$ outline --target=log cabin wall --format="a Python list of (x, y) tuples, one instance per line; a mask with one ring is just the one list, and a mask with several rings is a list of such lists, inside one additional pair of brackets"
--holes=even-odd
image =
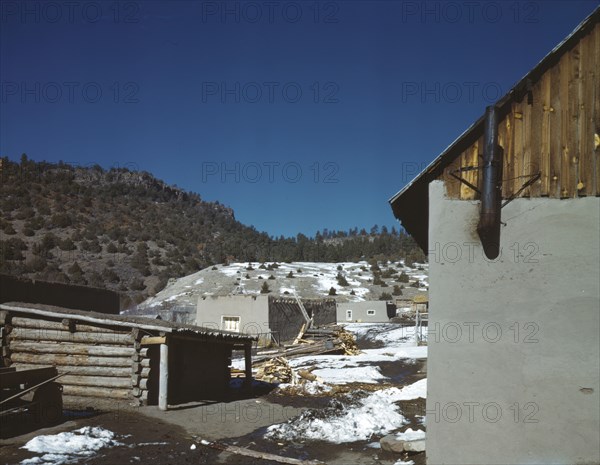
[(83, 324), (73, 319), (55, 319), (14, 312), (0, 311), (0, 326), (3, 326), (2, 355), (4, 364), (19, 369), (37, 368), (44, 366), (55, 366), (59, 374), (66, 374), (57, 380), (63, 387), (63, 399), (65, 404), (78, 406), (121, 403), (132, 405), (147, 405), (151, 362), (149, 349), (140, 345), (141, 334), (138, 329), (119, 326)]
[[(503, 149), (503, 176), (502, 193), (504, 200), (512, 196), (525, 197), (571, 198), (600, 195), (600, 23), (596, 22), (594, 26), (534, 81), (529, 82), (523, 94), (511, 99), (507, 114), (499, 124), (499, 144)], [(448, 197), (453, 199), (474, 200), (480, 198), (475, 191), (451, 176), (452, 171), (481, 190), (482, 183), (481, 169), (474, 169), (460, 172), (456, 170), (482, 166), (483, 133), (479, 138), (463, 151), (459, 152), (438, 178), (445, 182)], [(529, 187), (517, 194), (525, 182), (540, 171), (541, 177)]]

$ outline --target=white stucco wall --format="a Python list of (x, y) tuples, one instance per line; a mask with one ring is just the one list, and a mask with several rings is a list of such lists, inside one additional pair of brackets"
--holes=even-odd
[[(337, 302), (337, 323), (351, 322), (359, 322), (372, 323), (389, 322), (389, 318), (387, 315), (387, 306), (385, 301), (363, 301), (359, 302)], [(352, 319), (348, 321), (347, 316), (347, 310), (352, 310)], [(369, 315), (368, 310), (375, 310), (375, 315)]]
[(600, 464), (600, 363), (600, 270), (600, 197), (564, 200), (543, 198), (515, 200), (502, 210), (501, 255), (494, 263), (485, 259), (475, 228), (478, 220), (478, 203), (445, 199), (443, 182), (430, 183), (429, 227), (430, 301), (427, 419), (427, 464)]
[(264, 335), (270, 333), (268, 318), (268, 296), (264, 295), (257, 296), (245, 295), (235, 295), (231, 296), (199, 297), (196, 316), (196, 325), (222, 329), (222, 316), (236, 316), (240, 317), (240, 332), (253, 335), (263, 334)]

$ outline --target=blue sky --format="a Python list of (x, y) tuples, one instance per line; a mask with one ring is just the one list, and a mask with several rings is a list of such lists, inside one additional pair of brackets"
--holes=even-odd
[(393, 195), (537, 63), (599, 4), (598, 0), (496, 1), (278, 1), (85, 1), (6, 1), (0, 3), (0, 154), (16, 160), (24, 151), (32, 159), (147, 170), (163, 180), (233, 207), (237, 219), (272, 235), (314, 234), (316, 230), (396, 224), (386, 200)]

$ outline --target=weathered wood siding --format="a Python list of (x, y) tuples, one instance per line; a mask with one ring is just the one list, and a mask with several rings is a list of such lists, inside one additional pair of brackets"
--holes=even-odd
[[(502, 192), (505, 199), (515, 194), (532, 175), (541, 172), (541, 178), (518, 195), (520, 197), (536, 197), (569, 198), (600, 195), (600, 24), (596, 23), (594, 27), (587, 33), (535, 82), (531, 82), (530, 91), (525, 93), (521, 101), (513, 101), (509, 112), (499, 125), (499, 144), (504, 148), (503, 179)], [(447, 193), (450, 198), (468, 200), (477, 199), (479, 194), (453, 177), (449, 173), (459, 168), (476, 167), (482, 164), (482, 136), (453, 160), (439, 178), (445, 181)], [(481, 189), (481, 170), (474, 169), (456, 174)]]

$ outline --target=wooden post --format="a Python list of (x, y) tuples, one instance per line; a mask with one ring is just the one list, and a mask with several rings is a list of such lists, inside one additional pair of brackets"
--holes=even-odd
[(420, 328), (419, 313), (419, 309), (417, 304), (415, 307), (416, 312), (415, 317), (415, 345), (418, 346), (419, 344), (419, 332)]
[(245, 379), (244, 383), (247, 388), (250, 388), (252, 384), (252, 370), (251, 347), (252, 349), (251, 343), (247, 343), (244, 347), (245, 363)]
[(160, 344), (160, 354), (159, 377), (159, 382), (158, 405), (159, 409), (165, 411), (167, 410), (168, 400), (168, 380), (169, 376), (168, 371), (168, 346), (165, 340), (165, 343)]

